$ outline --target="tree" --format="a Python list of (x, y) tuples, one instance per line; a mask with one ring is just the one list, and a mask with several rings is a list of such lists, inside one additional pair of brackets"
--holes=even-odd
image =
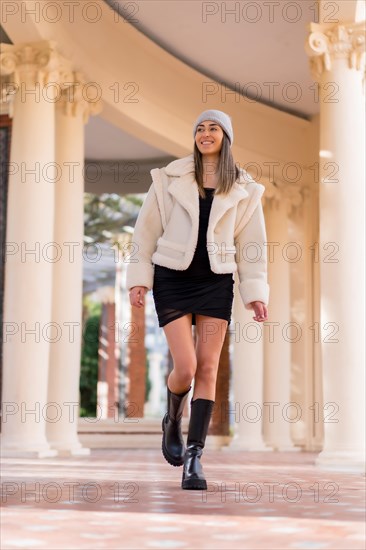
[(80, 386), (80, 416), (96, 416), (97, 400), (98, 363), (99, 333), (99, 329), (101, 316), (101, 312), (89, 317), (86, 321), (84, 329), (82, 346), (81, 361)]
[[(97, 195), (90, 193), (84, 193), (84, 243), (99, 245), (105, 243), (110, 245), (108, 249), (111, 254), (113, 245), (119, 245), (118, 239), (123, 233), (127, 233), (135, 223), (138, 214), (143, 201), (135, 195), (128, 195), (121, 197), (116, 194), (107, 194)], [(101, 304), (94, 304), (84, 295), (85, 316), (81, 360), (80, 389), (80, 416), (95, 416), (97, 404), (99, 329), (101, 318)], [(84, 286), (93, 290), (104, 284), (108, 274), (110, 279), (115, 280), (115, 263), (104, 265), (104, 272), (100, 263), (94, 264), (89, 262), (87, 271), (88, 281), (84, 281)], [(89, 278), (92, 274), (92, 284)]]
[(84, 193), (84, 234), (86, 243), (101, 243), (108, 242), (114, 244), (114, 234), (123, 233), (126, 226), (134, 226), (139, 211), (143, 201), (134, 195), (127, 195), (124, 197), (114, 194), (107, 194), (97, 195), (89, 193)]

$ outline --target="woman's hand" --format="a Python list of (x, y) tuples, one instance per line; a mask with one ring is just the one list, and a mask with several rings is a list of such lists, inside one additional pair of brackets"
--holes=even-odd
[(250, 303), (250, 304), (254, 310), (255, 314), (256, 315), (252, 318), (258, 322), (262, 322), (268, 319), (268, 312), (267, 308), (263, 302), (259, 301), (255, 301)]
[(133, 306), (140, 308), (144, 306), (144, 298), (148, 288), (144, 286), (136, 286), (131, 288), (129, 295), (130, 299), (130, 304)]

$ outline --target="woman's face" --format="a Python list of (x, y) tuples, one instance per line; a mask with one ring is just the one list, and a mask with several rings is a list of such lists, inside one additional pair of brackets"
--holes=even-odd
[(216, 123), (212, 121), (207, 120), (198, 125), (196, 130), (195, 141), (198, 148), (202, 155), (212, 155), (219, 154), (222, 146), (223, 139), (224, 133), (221, 127)]

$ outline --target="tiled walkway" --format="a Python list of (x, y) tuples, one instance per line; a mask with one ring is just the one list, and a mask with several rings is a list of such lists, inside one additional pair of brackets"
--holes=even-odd
[(206, 449), (202, 461), (209, 486), (209, 492), (180, 490), (182, 468), (174, 468), (166, 463), (158, 450), (94, 449), (88, 458), (3, 459), (2, 474), (2, 549), (127, 549), (307, 549), (365, 549), (364, 475), (321, 471), (314, 466), (316, 453), (249, 453), (234, 451), (213, 451)]

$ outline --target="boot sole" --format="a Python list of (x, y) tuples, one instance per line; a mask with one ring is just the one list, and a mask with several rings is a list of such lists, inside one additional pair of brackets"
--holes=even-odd
[(177, 460), (172, 457), (168, 452), (164, 444), (164, 420), (163, 418), (162, 425), (163, 436), (162, 443), (162, 453), (166, 461), (171, 465), (175, 467), (183, 466), (184, 462), (184, 458), (180, 461)]
[(182, 480), (182, 489), (191, 490), (207, 490), (207, 484), (206, 480), (189, 479), (187, 480)]

